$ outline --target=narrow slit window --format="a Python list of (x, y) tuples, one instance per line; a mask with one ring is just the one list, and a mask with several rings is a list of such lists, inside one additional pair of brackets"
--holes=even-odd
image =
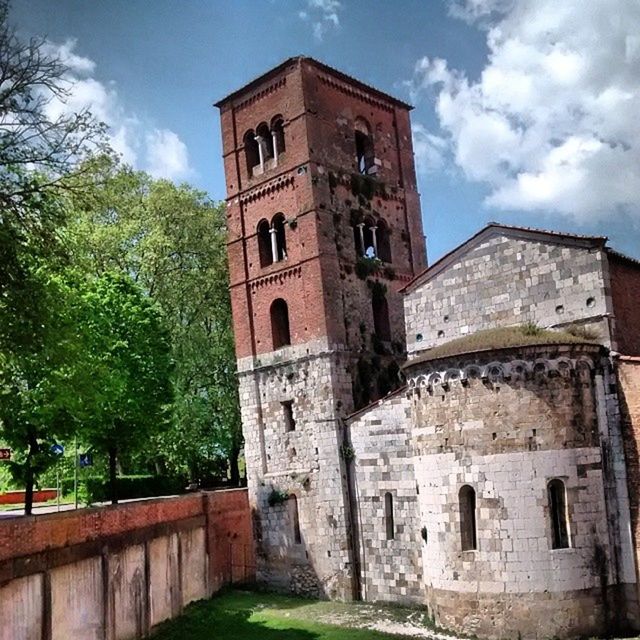
[(395, 535), (394, 515), (393, 510), (393, 497), (391, 493), (387, 492), (384, 497), (385, 507), (385, 517), (386, 539), (389, 540), (394, 539)]
[(273, 301), (270, 309), (273, 347), (274, 350), (291, 344), (290, 330), (288, 308), (287, 304), (283, 299), (279, 298)]
[(281, 403), (283, 411), (285, 430), (287, 432), (295, 431), (296, 427), (296, 422), (294, 418), (293, 409), (293, 400), (285, 401)]
[(460, 519), (461, 531), (461, 547), (463, 551), (476, 550), (477, 546), (476, 521), (476, 494), (474, 489), (470, 485), (465, 485), (460, 489), (459, 496)]
[(301, 533), (299, 517), (298, 504), (297, 498), (295, 495), (291, 495), (288, 499), (289, 516), (292, 528), (293, 538), (295, 544), (301, 544)]
[(559, 479), (553, 479), (548, 484), (548, 495), (552, 532), (552, 549), (559, 549), (570, 547), (569, 540), (569, 531), (566, 498), (566, 489), (563, 481)]
[(287, 259), (286, 234), (286, 220), (284, 214), (278, 213), (272, 218), (272, 228), (275, 235), (273, 248), (274, 250), (274, 255), (273, 257), (274, 261), (281, 261)]
[(357, 168), (360, 173), (365, 175), (371, 172), (374, 165), (374, 152), (373, 141), (370, 128), (367, 122), (362, 118), (357, 118), (355, 124), (355, 135), (356, 157)]
[(372, 305), (374, 324), (374, 330), (378, 338), (383, 341), (391, 341), (391, 333), (388, 304), (386, 298), (384, 295), (373, 296)]
[(260, 266), (263, 268), (272, 264), (273, 263), (271, 239), (271, 234), (269, 222), (264, 218), (259, 224), (257, 230), (257, 235), (259, 254)]
[(245, 134), (243, 139), (247, 172), (250, 178), (252, 176), (254, 167), (260, 164), (258, 143), (255, 138), (254, 130), (248, 130)]

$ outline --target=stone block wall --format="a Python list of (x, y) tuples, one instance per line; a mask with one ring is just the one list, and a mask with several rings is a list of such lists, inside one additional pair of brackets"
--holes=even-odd
[(411, 286), (405, 297), (405, 316), (408, 351), (413, 354), (462, 336), (485, 329), (531, 322), (543, 327), (564, 327), (574, 323), (593, 327), (599, 335), (596, 341), (612, 347), (608, 318), (612, 311), (607, 258), (602, 249), (578, 243), (559, 243), (557, 239), (522, 237), (490, 228), (462, 254), (454, 257), (425, 281)]
[(125, 640), (145, 637), (156, 624), (180, 614), (189, 602), (207, 597), (232, 579), (231, 572), (217, 571), (221, 557), (228, 563), (229, 553), (242, 548), (243, 566), (235, 572), (237, 582), (254, 579), (252, 530), (246, 491), (238, 490), (126, 503), (122, 505), (27, 517), (11, 517), (0, 521), (0, 610), (3, 622), (0, 631), (2, 640)]
[[(612, 448), (600, 378), (607, 365), (597, 347), (581, 346), (516, 348), (409, 366), (410, 386), (413, 390), (411, 423), (420, 516), (427, 532), (427, 544), (423, 546), (423, 562), (428, 604), (440, 625), (484, 637), (520, 636), (537, 638), (601, 633), (615, 622), (627, 626), (628, 594), (635, 578), (620, 570), (616, 556), (624, 546), (616, 536), (616, 471), (604, 463), (602, 451)], [(565, 486), (569, 544), (567, 548), (553, 548), (548, 482), (559, 478)], [(464, 550), (460, 489), (468, 485), (475, 491), (476, 549)]]
[[(311, 595), (344, 599), (352, 597), (353, 592), (346, 488), (340, 450), (342, 436), (339, 399), (350, 392), (349, 358), (347, 354), (322, 353), (320, 342), (313, 345), (297, 345), (283, 350), (277, 362), (272, 361), (256, 370), (240, 372), (240, 393), (247, 460), (248, 485), (257, 543), (257, 570), (258, 580), (280, 589)], [(296, 543), (290, 503), (269, 504), (273, 492), (296, 497), (301, 540)], [(296, 429), (288, 430), (282, 402), (290, 402)], [(302, 356), (302, 348), (317, 353)]]
[[(379, 601), (424, 604), (425, 594), (421, 550), (423, 544), (411, 439), (411, 405), (404, 388), (377, 404), (352, 417), (349, 421), (350, 438), (353, 451), (353, 470), (356, 508), (355, 529), (358, 540), (362, 598), (367, 601)], [(389, 539), (387, 533), (385, 496), (388, 492), (392, 495), (393, 538)]]

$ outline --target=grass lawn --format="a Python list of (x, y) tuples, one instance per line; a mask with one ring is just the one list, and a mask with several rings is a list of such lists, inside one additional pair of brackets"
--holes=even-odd
[(437, 636), (427, 628), (427, 617), (425, 612), (408, 609), (361, 604), (349, 604), (308, 600), (265, 593), (231, 591), (215, 597), (211, 600), (197, 602), (188, 607), (182, 616), (161, 626), (153, 636), (154, 640), (396, 640), (408, 636), (361, 628), (377, 619), (384, 625), (393, 625), (412, 618), (414, 631), (417, 625), (425, 631), (423, 638)]

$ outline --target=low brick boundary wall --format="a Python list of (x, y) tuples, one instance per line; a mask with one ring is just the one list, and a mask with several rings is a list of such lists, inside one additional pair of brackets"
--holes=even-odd
[[(25, 500), (25, 491), (10, 491), (0, 495), (0, 504), (22, 504)], [(43, 489), (34, 491), (33, 496), (33, 503), (45, 502), (57, 498), (57, 489)]]
[(0, 519), (0, 620), (0, 640), (124, 640), (142, 637), (159, 622), (177, 616), (188, 602), (210, 596), (227, 583), (252, 581), (255, 576), (251, 518), (246, 490), (238, 489), (132, 502), (111, 506), (35, 516)]

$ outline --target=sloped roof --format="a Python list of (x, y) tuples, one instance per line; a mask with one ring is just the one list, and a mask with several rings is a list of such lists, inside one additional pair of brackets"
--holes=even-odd
[(357, 87), (378, 97), (408, 110), (412, 110), (413, 106), (394, 97), (384, 92), (315, 59), (307, 56), (300, 55), (289, 58), (258, 77), (214, 103), (214, 106), (219, 108), (240, 95), (249, 91), (269, 78), (277, 75), (289, 66), (293, 65), (297, 65), (304, 61), (308, 62), (320, 70)]
[(591, 236), (567, 233), (527, 227), (503, 224), (496, 222), (490, 222), (467, 240), (451, 251), (417, 275), (399, 291), (407, 293), (434, 277), (475, 247), (491, 237), (498, 235), (506, 235), (511, 237), (578, 247), (583, 247), (587, 249), (604, 248), (608, 238), (604, 236)]

